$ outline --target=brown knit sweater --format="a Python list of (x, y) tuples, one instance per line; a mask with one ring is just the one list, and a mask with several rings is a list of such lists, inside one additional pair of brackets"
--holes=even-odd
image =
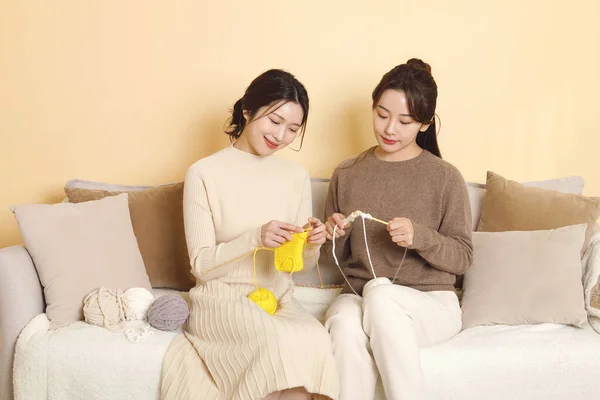
[[(336, 168), (332, 176), (325, 210), (326, 218), (337, 212), (347, 215), (356, 210), (366, 212), (376, 218), (388, 221), (396, 217), (406, 217), (412, 221), (414, 228), (413, 244), (409, 248), (395, 283), (425, 291), (445, 290), (454, 291), (455, 276), (464, 274), (472, 261), (471, 212), (467, 188), (463, 177), (455, 167), (425, 150), (418, 156), (407, 161), (391, 162), (378, 160), (373, 147), (363, 155), (345, 161)], [(346, 275), (359, 295), (367, 281), (373, 278), (369, 265), (363, 235), (362, 218), (357, 218), (344, 237), (336, 239), (336, 254)], [(393, 242), (384, 225), (366, 220), (368, 243), (375, 272), (378, 277), (394, 278), (405, 250)], [(321, 256), (332, 263), (332, 244), (329, 240), (321, 249)], [(344, 287), (344, 292), (350, 292), (349, 287)]]

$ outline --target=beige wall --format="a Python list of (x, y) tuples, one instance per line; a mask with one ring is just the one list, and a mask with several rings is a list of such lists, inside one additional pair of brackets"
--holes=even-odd
[(36, 1), (0, 0), (0, 247), (21, 242), (9, 204), (59, 201), (64, 181), (74, 177), (130, 184), (155, 184), (181, 180), (188, 165), (227, 144), (222, 129), (228, 110), (252, 78), (268, 68), (280, 66), (291, 71), (307, 86), (312, 102), (305, 148), (299, 155), (285, 150), (282, 155), (302, 162), (314, 176), (328, 176), (338, 162), (374, 143), (370, 127), (370, 93), (385, 71), (415, 55), (431, 63), (440, 91), (438, 112), (443, 122), (440, 143), (444, 157), (459, 167), (467, 180), (483, 182), (487, 168), (517, 180), (542, 179), (573, 174), (585, 176), (587, 195), (600, 195), (600, 176), (596, 159), (600, 142), (600, 8), (598, 0), (427, 1), (310, 0), (306, 1), (182, 1)]

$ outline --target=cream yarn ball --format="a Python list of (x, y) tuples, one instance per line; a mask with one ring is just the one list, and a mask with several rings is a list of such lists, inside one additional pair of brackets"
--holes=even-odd
[(146, 320), (148, 311), (150, 307), (155, 300), (155, 297), (148, 289), (136, 287), (125, 290), (124, 294), (129, 311), (126, 315), (128, 316), (128, 320)]

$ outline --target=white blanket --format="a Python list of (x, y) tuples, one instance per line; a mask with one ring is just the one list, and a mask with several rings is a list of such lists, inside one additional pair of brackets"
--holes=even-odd
[(169, 344), (177, 333), (153, 330), (153, 335), (142, 339), (136, 343), (129, 342), (124, 333), (116, 333), (81, 322), (73, 324), (68, 327), (54, 331), (47, 331), (49, 324), (45, 314), (40, 314), (30, 322), (20, 336), (15, 354), (14, 373), (15, 400), (77, 400), (126, 399), (137, 400), (158, 399), (162, 360)]
[(588, 319), (592, 327), (600, 334), (600, 309), (591, 306), (591, 293), (593, 288), (596, 284), (600, 275), (600, 231), (591, 236), (589, 245), (584, 255), (583, 259), (582, 268), (585, 302), (588, 313)]

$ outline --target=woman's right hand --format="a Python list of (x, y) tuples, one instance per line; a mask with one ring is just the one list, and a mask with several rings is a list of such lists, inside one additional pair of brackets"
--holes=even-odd
[(333, 239), (333, 231), (335, 226), (337, 225), (336, 234), (336, 238), (342, 237), (346, 233), (344, 229), (348, 228), (351, 224), (349, 223), (344, 226), (343, 220), (347, 217), (340, 213), (335, 213), (329, 217), (326, 222), (326, 227), (327, 237), (328, 241)]
[(292, 233), (300, 233), (304, 231), (302, 228), (291, 224), (279, 221), (271, 221), (261, 227), (261, 241), (263, 246), (269, 248), (276, 248), (287, 242), (292, 240)]

